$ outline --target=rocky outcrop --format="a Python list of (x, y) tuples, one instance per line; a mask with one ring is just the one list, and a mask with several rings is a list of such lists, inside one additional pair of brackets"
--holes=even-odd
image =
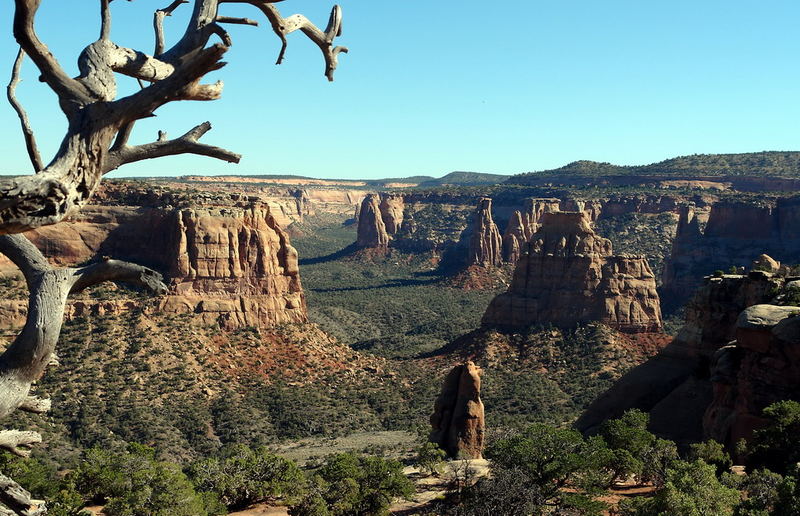
[(701, 232), (699, 225), (691, 207), (681, 207), (678, 231), (669, 257), (666, 262), (663, 277), (663, 288), (665, 295), (671, 298), (681, 298), (701, 285), (703, 276), (710, 274), (717, 270), (727, 271), (731, 266), (739, 267), (748, 265), (763, 252), (784, 263), (796, 263), (800, 261), (800, 196), (760, 204), (726, 201), (712, 205), (705, 230)]
[(383, 220), (380, 208), (379, 194), (368, 194), (362, 202), (358, 217), (357, 240), (357, 246), (360, 248), (384, 248), (388, 247), (389, 241), (389, 235), (386, 230), (386, 226)]
[(484, 418), (484, 407), (480, 398), (481, 382), (480, 376), (481, 371), (473, 362), (469, 361), (465, 364), (454, 367), (445, 378), (442, 387), (441, 392), (434, 405), (434, 411), (430, 418), (432, 429), (429, 440), (439, 445), (452, 458), (481, 459), (484, 446), (485, 423)]
[(537, 324), (551, 324), (564, 327), (596, 321), (626, 332), (648, 332), (659, 331), (661, 327), (660, 305), (653, 274), (644, 257), (613, 256), (611, 241), (596, 235), (585, 212), (552, 212), (542, 214), (542, 226), (531, 238), (524, 255), (518, 261), (509, 290), (493, 299), (482, 319), (484, 325), (519, 328)]
[(200, 208), (180, 210), (173, 214), (174, 236), (170, 262), (171, 292), (164, 307), (166, 311), (198, 314), (207, 323), (217, 323), (224, 327), (269, 326), (279, 323), (306, 321), (306, 306), (300, 281), (297, 251), (290, 245), (286, 234), (263, 207), (254, 206), (246, 209), (213, 209)]
[(390, 194), (381, 194), (379, 207), (381, 216), (386, 229), (387, 234), (391, 236), (396, 235), (402, 228), (404, 217), (404, 201), (402, 195)]
[[(40, 228), (26, 234), (52, 261), (61, 265), (73, 265), (107, 255), (154, 267), (166, 277), (170, 288), (167, 296), (158, 299), (158, 309), (166, 313), (191, 313), (197, 322), (232, 329), (250, 326), (265, 327), (287, 322), (305, 322), (307, 318), (305, 301), (299, 274), (297, 254), (284, 230), (277, 224), (268, 203), (239, 196), (210, 196), (202, 193), (198, 199), (186, 194), (162, 194), (144, 191), (107, 192), (103, 193), (111, 206), (90, 205), (58, 226)], [(99, 303), (84, 299), (78, 304), (72, 303), (66, 314), (68, 318), (99, 310), (108, 313), (122, 312), (133, 306), (126, 299)], [(3, 307), (10, 315), (19, 311), (13, 307)], [(10, 263), (4, 261), (4, 269), (14, 270)], [(140, 203), (114, 205), (115, 201)], [(197, 201), (202, 202), (203, 207), (196, 207)]]
[(523, 251), (526, 244), (534, 233), (538, 231), (542, 215), (549, 212), (560, 211), (560, 200), (551, 198), (533, 198), (526, 201), (526, 207), (524, 211), (514, 211), (508, 223), (502, 240), (503, 248), (503, 260), (509, 263), (516, 263)]
[[(578, 429), (588, 432), (595, 431), (604, 420), (619, 417), (625, 410), (636, 408), (650, 413), (650, 429), (657, 434), (683, 444), (701, 441), (706, 434), (703, 427), (704, 415), (714, 399), (719, 409), (713, 409), (716, 415), (707, 417), (708, 420), (721, 421), (728, 417), (721, 408), (732, 406), (728, 394), (720, 388), (715, 396), (712, 381), (722, 384), (725, 369), (730, 377), (732, 355), (719, 356), (718, 351), (727, 347), (731, 341), (748, 332), (750, 328), (740, 328), (740, 314), (750, 307), (779, 300), (790, 283), (786, 278), (762, 271), (752, 271), (746, 275), (725, 275), (721, 277), (707, 277), (705, 285), (697, 291), (686, 307), (686, 321), (676, 338), (653, 358), (629, 371), (606, 392), (593, 401), (576, 423)], [(720, 429), (709, 432), (727, 443), (732, 444)], [(707, 424), (708, 429), (724, 427), (716, 422)], [(711, 374), (711, 363), (717, 363), (717, 373)], [(750, 343), (764, 338), (750, 338)]]
[(762, 304), (749, 307), (739, 315), (736, 325), (736, 340), (721, 348), (715, 353), (710, 377), (713, 387), (713, 400), (703, 416), (704, 435), (726, 444), (731, 448), (741, 439), (749, 439), (754, 431), (764, 426), (766, 421), (762, 416), (763, 409), (775, 402), (783, 400), (800, 400), (800, 307)]
[(467, 265), (477, 265), (486, 267), (502, 265), (502, 241), (499, 230), (492, 217), (492, 198), (481, 198), (473, 218), (472, 234), (470, 238), (468, 260)]

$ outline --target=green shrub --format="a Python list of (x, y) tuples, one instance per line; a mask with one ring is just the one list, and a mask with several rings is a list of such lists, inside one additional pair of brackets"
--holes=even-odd
[(717, 474), (718, 476), (729, 470), (734, 463), (722, 444), (714, 440), (708, 440), (702, 443), (695, 443), (690, 446), (689, 458), (692, 460), (701, 460), (716, 467)]
[(242, 445), (235, 445), (223, 451), (220, 457), (210, 458), (193, 463), (187, 471), (198, 490), (215, 493), (221, 502), (229, 508), (242, 508), (267, 498), (282, 497), (293, 497), (301, 492), (304, 476), (294, 462), (272, 454), (265, 448), (261, 447), (254, 450)]
[(747, 448), (749, 455), (748, 464), (754, 468), (766, 468), (778, 473), (787, 474), (800, 460), (800, 441), (796, 440), (800, 432), (800, 403), (788, 400), (775, 403), (764, 409), (763, 415), (768, 421), (767, 425), (762, 429), (755, 431), (752, 439)]
[(75, 480), (78, 490), (95, 502), (105, 504), (104, 513), (110, 516), (201, 516), (224, 513), (218, 501), (207, 495), (199, 495), (187, 477), (176, 464), (156, 461), (154, 449), (131, 443), (123, 453), (117, 453), (98, 448), (88, 450), (82, 463), (75, 472)]
[(388, 514), (387, 510), (394, 497), (407, 497), (414, 493), (414, 485), (402, 474), (402, 465), (396, 461), (372, 456), (360, 456), (350, 453), (343, 453), (329, 457), (318, 470), (314, 472), (309, 480), (308, 492), (301, 502), (291, 507), (289, 512), (293, 516), (340, 516), (377, 515)]
[(633, 498), (620, 503), (619, 512), (624, 516), (651, 516), (655, 515), (684, 516), (721, 516), (732, 515), (735, 507), (740, 499), (740, 491), (724, 486), (718, 479), (713, 466), (698, 460), (693, 462), (675, 461), (667, 472), (665, 485), (651, 498)]

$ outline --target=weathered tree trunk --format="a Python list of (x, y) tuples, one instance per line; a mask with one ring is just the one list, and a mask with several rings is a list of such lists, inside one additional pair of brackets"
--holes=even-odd
[[(162, 131), (154, 142), (138, 145), (127, 144), (137, 121), (152, 116), (162, 105), (179, 100), (215, 100), (221, 96), (223, 83), (201, 84), (203, 76), (226, 65), (220, 60), (233, 42), (222, 24), (257, 25), (253, 20), (220, 16), (219, 6), (228, 3), (250, 4), (265, 15), (282, 44), (277, 63), (283, 61), (290, 32), (301, 31), (323, 52), (326, 77), (332, 81), (339, 54), (348, 50), (333, 43), (341, 31), (342, 10), (335, 5), (324, 32), (299, 13), (284, 19), (273, 4), (282, 0), (192, 0), (193, 10), (183, 36), (170, 48), (166, 47), (163, 25), (165, 17), (190, 0), (176, 0), (154, 14), (155, 48), (153, 55), (116, 45), (111, 39), (111, 0), (99, 0), (101, 27), (99, 39), (84, 49), (78, 60), (80, 76), (69, 77), (34, 30), (34, 18), (42, 0), (15, 0), (13, 31), (20, 48), (8, 87), (8, 98), (19, 117), (35, 175), (0, 179), (0, 252), (9, 257), (23, 272), (30, 292), (27, 321), (21, 333), (0, 357), (0, 419), (19, 409), (43, 413), (51, 404), (30, 395), (31, 384), (39, 378), (54, 358), (68, 294), (107, 280), (135, 283), (158, 293), (166, 290), (158, 273), (130, 263), (109, 260), (82, 268), (53, 269), (21, 232), (63, 220), (89, 201), (105, 173), (131, 162), (175, 154), (193, 153), (236, 163), (241, 156), (224, 149), (200, 143), (199, 139), (212, 128), (206, 121), (176, 139), (168, 140)], [(27, 115), (15, 95), (24, 56), (28, 55), (41, 73), (40, 78), (57, 94), (60, 106), (68, 122), (68, 130), (54, 158), (44, 166)], [(13, 480), (0, 474), (0, 514), (31, 516), (47, 512), (42, 502), (35, 500)], [(22, 456), (29, 455), (31, 446), (42, 439), (36, 432), (0, 431), (0, 447)], [(136, 78), (143, 89), (126, 97), (117, 98), (116, 73)], [(217, 36), (221, 42), (209, 45), (210, 37)]]

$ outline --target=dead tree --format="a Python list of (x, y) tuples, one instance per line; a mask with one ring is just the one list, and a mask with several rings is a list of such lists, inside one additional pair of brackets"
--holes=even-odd
[[(225, 16), (219, 12), (222, 4), (249, 4), (264, 14), (281, 42), (277, 63), (283, 62), (289, 33), (301, 31), (322, 50), (327, 80), (333, 80), (339, 54), (348, 50), (333, 43), (341, 31), (342, 12), (339, 6), (333, 7), (326, 30), (321, 30), (299, 13), (284, 18), (274, 5), (282, 0), (176, 0), (154, 14), (154, 51), (150, 53), (117, 45), (111, 40), (111, 0), (99, 0), (100, 38), (86, 47), (78, 58), (80, 76), (70, 78), (37, 34), (33, 23), (41, 0), (15, 0), (13, 34), (20, 47), (8, 89), (8, 98), (19, 118), (35, 174), (0, 180), (0, 252), (10, 258), (23, 273), (30, 292), (27, 321), (21, 334), (0, 357), (0, 419), (19, 409), (37, 412), (49, 410), (49, 401), (30, 396), (30, 387), (54, 358), (67, 295), (103, 281), (121, 281), (137, 284), (159, 294), (165, 291), (160, 275), (150, 269), (117, 260), (107, 260), (82, 268), (53, 269), (28, 239), (16, 233), (61, 221), (89, 201), (105, 173), (132, 162), (176, 154), (199, 154), (237, 164), (241, 156), (228, 150), (199, 142), (212, 126), (205, 121), (176, 139), (168, 139), (162, 131), (154, 142), (138, 145), (128, 144), (136, 121), (153, 116), (158, 108), (170, 102), (184, 100), (209, 101), (221, 97), (223, 82), (202, 83), (203, 76), (226, 65), (222, 58), (233, 42), (225, 24), (258, 25), (255, 20)], [(24, 56), (29, 56), (40, 72), (40, 78), (57, 95), (59, 105), (68, 122), (68, 130), (55, 156), (46, 165), (41, 159), (28, 118), (14, 95)], [(46, 513), (43, 503), (34, 499), (14, 481), (0, 473), (0, 514), (34, 515)], [(182, 37), (168, 49), (163, 30), (164, 19), (184, 4), (191, 4), (192, 13)], [(8, 430), (0, 432), (0, 447), (24, 457), (41, 438), (37, 433)], [(117, 99), (116, 73), (137, 79), (142, 88), (134, 93)]]

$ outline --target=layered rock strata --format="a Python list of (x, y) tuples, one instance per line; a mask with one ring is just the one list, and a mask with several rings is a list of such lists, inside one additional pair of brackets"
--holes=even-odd
[(492, 198), (480, 198), (478, 206), (474, 215), (472, 233), (470, 239), (468, 259), (467, 265), (477, 265), (485, 267), (502, 265), (502, 239), (499, 230), (492, 217)]
[(699, 287), (703, 277), (717, 270), (727, 271), (731, 266), (746, 266), (764, 252), (780, 261), (794, 263), (800, 262), (800, 197), (790, 197), (757, 205), (752, 203), (724, 201), (712, 205), (705, 230), (701, 231), (692, 207), (681, 207), (679, 226), (670, 255), (665, 264), (663, 279), (664, 294), (671, 297), (681, 297)]
[(430, 418), (432, 429), (430, 441), (436, 443), (452, 458), (461, 458), (478, 459), (482, 458), (485, 432), (484, 407), (480, 398), (481, 382), (481, 371), (473, 362), (469, 361), (467, 363), (454, 367), (444, 379), (441, 392), (434, 405), (434, 411)]
[(654, 276), (644, 257), (613, 256), (611, 241), (595, 234), (586, 213), (582, 212), (551, 212), (542, 214), (542, 226), (531, 238), (525, 253), (518, 261), (509, 290), (494, 298), (481, 320), (484, 325), (519, 328), (537, 324), (551, 324), (564, 327), (596, 321), (626, 332), (653, 332), (661, 329), (660, 306)]
[(736, 340), (718, 350), (714, 356), (710, 378), (713, 389), (713, 399), (703, 418), (704, 435), (732, 447), (741, 439), (750, 439), (754, 431), (767, 424), (762, 415), (763, 409), (775, 402), (785, 400), (800, 400), (800, 307), (759, 304), (745, 309), (737, 319), (735, 334)]
[[(297, 254), (286, 233), (275, 221), (268, 203), (239, 196), (202, 196), (203, 207), (194, 207), (198, 200), (186, 195), (127, 192), (122, 201), (139, 201), (140, 205), (89, 206), (56, 228), (46, 226), (26, 234), (54, 263), (72, 265), (106, 255), (147, 265), (163, 273), (171, 286), (168, 295), (157, 300), (158, 306), (150, 307), (168, 313), (191, 313), (198, 322), (230, 329), (252, 326), (271, 326), (278, 323), (307, 321), (305, 301), (299, 275)], [(84, 300), (70, 304), (66, 317), (95, 313), (112, 313), (124, 311), (138, 304), (123, 300), (94, 302)], [(1, 309), (11, 315), (20, 313), (12, 300)]]
[[(752, 323), (754, 319), (748, 316), (745, 328), (740, 315), (750, 307), (786, 299), (786, 291), (792, 283), (785, 277), (762, 271), (752, 271), (746, 275), (737, 274), (706, 278), (706, 284), (697, 291), (686, 307), (686, 322), (675, 339), (653, 358), (631, 370), (592, 403), (576, 423), (578, 430), (594, 432), (604, 420), (617, 417), (630, 408), (636, 408), (650, 413), (650, 429), (659, 435), (684, 444), (697, 442), (710, 435), (731, 446), (734, 432), (728, 432), (734, 425), (728, 421), (740, 391), (726, 387), (742, 377), (738, 359), (732, 369), (730, 359), (738, 353), (719, 355), (719, 350), (726, 349), (733, 340), (744, 341), (744, 348), (769, 339), (771, 321), (763, 329)], [(792, 371), (786, 365), (786, 355), (782, 361), (768, 360), (759, 363), (768, 369), (773, 366), (770, 378), (744, 373), (743, 385), (750, 385), (753, 379), (778, 386), (783, 378), (793, 378), (792, 373), (787, 376), (779, 370)], [(787, 350), (776, 341), (775, 347), (770, 343), (766, 350)], [(786, 394), (782, 389), (765, 388), (778, 396)], [(715, 407), (706, 418), (706, 430), (703, 424), (704, 416), (711, 405)], [(768, 351), (757, 359), (767, 358), (772, 351)], [(711, 363), (716, 363), (716, 371), (712, 376)], [(758, 409), (748, 409), (747, 413), (756, 413)], [(712, 381), (721, 386), (712, 388)]]

